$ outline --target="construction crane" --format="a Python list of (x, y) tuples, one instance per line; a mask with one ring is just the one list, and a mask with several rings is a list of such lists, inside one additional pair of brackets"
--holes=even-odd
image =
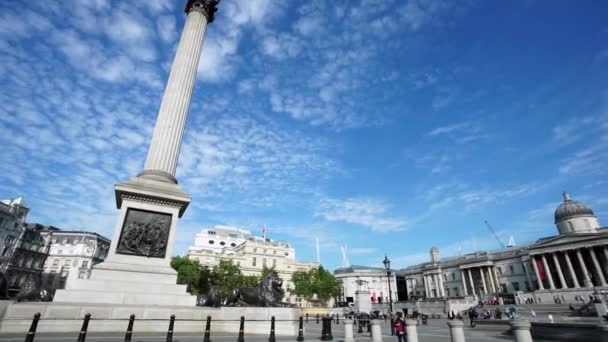
[(502, 248), (506, 248), (506, 247), (503, 243), (499, 238), (497, 234), (493, 228), (489, 223), (488, 221), (484, 221), (485, 224), (490, 231), (498, 242), (499, 244)]

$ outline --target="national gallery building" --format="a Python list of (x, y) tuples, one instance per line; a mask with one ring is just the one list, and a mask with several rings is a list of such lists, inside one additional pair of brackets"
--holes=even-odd
[(488, 252), (477, 252), (461, 256), (441, 259), (439, 250), (433, 246), (430, 251), (430, 261), (398, 270), (397, 275), (399, 302), (418, 299), (443, 299), (473, 296), (479, 299), (487, 299), (493, 297), (503, 298), (516, 296), (541, 299), (543, 303), (552, 303), (555, 296), (572, 302), (576, 296), (587, 296), (599, 288), (607, 289), (608, 269), (608, 228), (602, 228), (592, 209), (564, 193), (562, 202), (555, 211), (555, 224), (559, 235), (541, 239), (529, 244)]

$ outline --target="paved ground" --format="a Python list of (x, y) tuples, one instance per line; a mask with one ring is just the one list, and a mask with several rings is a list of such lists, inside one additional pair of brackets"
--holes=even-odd
[[(418, 325), (419, 342), (437, 342), (450, 341), (449, 331), (445, 319), (429, 320), (429, 325)], [(498, 332), (484, 331), (474, 328), (465, 327), (466, 342), (481, 342), (514, 341), (513, 337), (503, 335)], [(42, 333), (37, 335), (35, 341), (43, 342), (76, 341), (78, 334), (56, 334)], [(124, 341), (124, 333), (90, 333), (85, 340), (91, 342), (112, 341)], [(321, 324), (316, 324), (313, 320), (305, 325), (305, 341), (319, 341), (321, 334)], [(146, 342), (166, 341), (166, 334), (140, 334), (134, 333), (132, 342)], [(204, 336), (193, 334), (182, 334), (176, 333), (172, 341), (179, 342), (202, 341)], [(213, 342), (236, 342), (237, 335), (214, 334), (212, 330), (211, 338)], [(24, 340), (25, 335), (16, 335), (0, 334), (0, 342), (20, 342)], [(332, 330), (334, 341), (342, 341), (344, 332), (342, 324), (338, 325), (332, 324)], [(245, 335), (245, 342), (268, 342), (268, 335)], [(397, 341), (396, 337), (390, 335), (390, 330), (388, 324), (383, 324), (383, 341)], [(369, 333), (358, 334), (355, 326), (355, 339), (359, 341), (371, 341)], [(297, 336), (289, 337), (278, 336), (276, 341), (295, 341)]]

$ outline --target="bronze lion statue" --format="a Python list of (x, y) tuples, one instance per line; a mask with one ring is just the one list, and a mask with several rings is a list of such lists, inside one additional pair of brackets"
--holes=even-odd
[(272, 271), (262, 279), (259, 285), (254, 288), (235, 288), (228, 294), (225, 305), (230, 306), (246, 306), (269, 307), (284, 307), (291, 305), (287, 303), (281, 302), (281, 299), (283, 291), (281, 290), (282, 284), (282, 280), (275, 271)]

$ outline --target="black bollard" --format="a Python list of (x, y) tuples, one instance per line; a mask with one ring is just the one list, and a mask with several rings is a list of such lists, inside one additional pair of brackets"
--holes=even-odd
[(390, 320), (391, 328), (391, 336), (395, 336), (395, 325), (394, 327), (395, 321), (393, 317), (392, 316)]
[(338, 313), (336, 316), (336, 324), (340, 324), (340, 317), (339, 319), (340, 315)]
[(316, 317), (316, 323), (319, 324), (319, 315), (317, 312)]
[(358, 331), (356, 332), (360, 333), (363, 333), (363, 325), (361, 321), (359, 319), (358, 326)]
[(299, 330), (298, 334), (297, 341), (300, 342), (304, 341), (303, 326), (303, 318), (304, 317), (300, 316), (299, 321)]
[(175, 315), (171, 315), (170, 318), (169, 328), (168, 329), (166, 338), (166, 342), (172, 342), (173, 340), (173, 333), (174, 329)]
[(355, 317), (357, 316), (353, 317), (353, 325), (356, 326), (357, 324), (357, 317)]
[(212, 318), (209, 314), (207, 317), (206, 325), (203, 342), (211, 342), (210, 337), (210, 332), (211, 320)]
[(269, 342), (276, 342), (275, 331), (275, 318), (273, 315), (271, 318), (271, 324), (270, 331)]
[(243, 316), (241, 316), (240, 321), (240, 325), (238, 338), (237, 342), (244, 342), (244, 327), (245, 317)]
[(310, 314), (306, 313), (306, 323), (310, 322), (309, 321), (309, 315)]
[(88, 328), (89, 321), (91, 317), (91, 315), (90, 313), (86, 313), (84, 318), (82, 327), (78, 337), (77, 342), (85, 342), (86, 340), (86, 336)]
[(29, 331), (26, 336), (25, 341), (26, 342), (33, 342), (35, 337), (37, 326), (41, 315), (40, 313), (36, 313), (31, 324)]
[(384, 315), (384, 321), (386, 324), (387, 320), (387, 315)]
[(372, 316), (368, 317), (367, 322), (367, 332), (370, 332), (371, 334), (371, 317)]
[(125, 336), (124, 341), (126, 342), (130, 342), (132, 339), (132, 334), (135, 317), (135, 315), (131, 313), (130, 317), (127, 330)]
[(331, 318), (329, 317), (323, 317), (323, 321), (322, 332), (321, 340), (325, 341), (329, 341), (333, 340), (333, 337), (331, 331)]

